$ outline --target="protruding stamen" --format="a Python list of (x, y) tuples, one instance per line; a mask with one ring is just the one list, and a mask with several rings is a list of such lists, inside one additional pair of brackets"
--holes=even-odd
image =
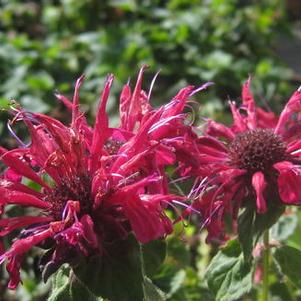
[(24, 148), (28, 146), (16, 135), (16, 134), (13, 130), (10, 124), (10, 120), (8, 123), (7, 121), (7, 127), (10, 133), (16, 140), (20, 146)]

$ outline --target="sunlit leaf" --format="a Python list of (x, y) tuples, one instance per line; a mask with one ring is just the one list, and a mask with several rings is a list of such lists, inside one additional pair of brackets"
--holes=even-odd
[(207, 270), (206, 277), (210, 290), (216, 295), (216, 301), (234, 301), (250, 291), (252, 287), (252, 267), (245, 261), (241, 252), (239, 244), (237, 240), (233, 240), (228, 242), (227, 246), (222, 249), (217, 254), (212, 260)]

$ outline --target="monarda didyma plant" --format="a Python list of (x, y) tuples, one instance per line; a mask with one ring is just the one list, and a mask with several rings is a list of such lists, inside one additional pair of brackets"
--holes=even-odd
[[(298, 285), (297, 275), (288, 263), (301, 256), (301, 251), (270, 240), (269, 230), (284, 213), (287, 205), (301, 205), (301, 147), (300, 132), (301, 92), (296, 90), (279, 117), (256, 106), (250, 90), (250, 79), (243, 85), (242, 105), (238, 107), (234, 102), (230, 102), (233, 119), (232, 125), (228, 126), (210, 119), (199, 126), (191, 124), (187, 117), (188, 102), (194, 94), (207, 88), (211, 83), (195, 88), (191, 85), (184, 88), (169, 102), (155, 109), (149, 103), (156, 75), (147, 92), (142, 89), (143, 65), (133, 91), (127, 83), (121, 92), (119, 108), (120, 122), (118, 127), (110, 127), (106, 107), (114, 75), (107, 76), (101, 96), (94, 126), (89, 125), (79, 105), (79, 93), (84, 77), (77, 80), (72, 101), (60, 94), (55, 95), (71, 113), (71, 125), (66, 125), (54, 118), (41, 114), (29, 112), (17, 105), (11, 107), (12, 120), (8, 123), (11, 133), (19, 144), (18, 148), (10, 150), (1, 148), (1, 161), (6, 167), (0, 179), (0, 235), (6, 243), (1, 245), (0, 263), (5, 263), (10, 279), (8, 287), (15, 290), (21, 281), (20, 271), (24, 258), (34, 246), (42, 251), (39, 263), (44, 281), (51, 277), (54, 284), (49, 300), (78, 300), (79, 296), (92, 300), (131, 301), (162, 301), (169, 297), (153, 284), (152, 272), (164, 262), (166, 237), (173, 232), (174, 224), (183, 221), (186, 216), (198, 229), (207, 229), (207, 243), (218, 243), (221, 247), (206, 270), (206, 285), (213, 299), (224, 301), (236, 300), (252, 291), (254, 278), (262, 283), (262, 300), (269, 300), (270, 246), (277, 248), (272, 253), (277, 264), (278, 271)], [(13, 124), (23, 122), (28, 130), (31, 142), (25, 143), (13, 132)], [(186, 196), (181, 189), (171, 190), (171, 184), (182, 181), (190, 191)], [(20, 214), (12, 217), (6, 210), (9, 205), (15, 206)], [(170, 169), (176, 177), (171, 180)], [(197, 218), (189, 218), (193, 212)]]

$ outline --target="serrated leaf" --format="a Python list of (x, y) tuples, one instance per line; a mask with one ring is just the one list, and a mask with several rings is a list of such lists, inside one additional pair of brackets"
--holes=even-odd
[(90, 301), (100, 301), (104, 299), (100, 298), (97, 298), (72, 272), (70, 274), (70, 268), (66, 266), (62, 266), (58, 272), (53, 275), (52, 280), (52, 290), (48, 300), (46, 301), (83, 301), (81, 300)]
[(165, 294), (155, 285), (152, 282), (148, 277), (144, 277), (143, 287), (144, 289), (144, 301), (162, 301), (166, 300)]
[(70, 270), (68, 267), (64, 266), (63, 266), (53, 275), (52, 280), (52, 288), (55, 289), (56, 289), (63, 286), (66, 282), (69, 282), (69, 276)]
[(252, 267), (248, 263), (244, 261), (243, 255), (240, 248), (239, 242), (236, 239), (228, 242), (227, 246), (218, 252), (216, 256), (212, 260), (207, 270), (206, 277), (209, 288), (216, 296), (216, 301), (229, 301), (236, 300), (251, 290), (252, 286)]
[(56, 289), (57, 290), (52, 290), (52, 291), (48, 299), (48, 301), (73, 301), (70, 295), (69, 288), (70, 290), (70, 285), (67, 281), (63, 286)]
[(52, 281), (52, 289), (47, 301), (72, 301), (69, 291), (70, 287), (69, 279), (68, 274), (69, 276), (69, 269), (63, 267), (53, 276)]
[(150, 276), (151, 276), (157, 271), (160, 266), (164, 261), (166, 256), (166, 242), (163, 240), (155, 240), (146, 244), (142, 245), (141, 250), (142, 248), (142, 254), (144, 270), (145, 275)]
[(121, 240), (114, 243), (106, 249), (106, 256), (95, 256), (86, 259), (73, 269), (76, 275), (88, 288), (94, 295), (107, 298), (111, 301), (122, 301), (143, 300), (143, 280), (140, 247), (134, 236), (130, 236), (127, 240)]
[(301, 251), (295, 248), (288, 246), (282, 246), (284, 247), (277, 248), (274, 254), (274, 256), (281, 269), (281, 272), (289, 278), (297, 287), (301, 288)]

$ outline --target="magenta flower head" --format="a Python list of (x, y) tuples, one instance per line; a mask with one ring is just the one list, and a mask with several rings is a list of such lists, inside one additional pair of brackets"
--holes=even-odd
[(243, 85), (242, 96), (242, 106), (238, 109), (234, 102), (230, 102), (233, 119), (233, 124), (229, 127), (211, 120), (207, 121), (205, 135), (198, 139), (199, 159), (201, 163), (200, 174), (207, 179), (207, 187), (206, 191), (195, 204), (204, 216), (204, 224), (207, 228), (209, 233), (209, 239), (219, 239), (223, 233), (225, 215), (230, 214), (235, 227), (239, 208), (251, 204), (258, 214), (266, 214), (270, 209), (284, 205), (301, 205), (301, 171), (300, 167), (301, 157), (300, 123), (301, 101), (301, 91), (296, 91), (289, 100), (278, 119), (272, 112), (267, 112), (255, 106), (254, 100), (249, 88), (250, 84), (250, 79)]
[[(93, 128), (89, 126), (84, 115), (79, 108), (79, 89), (83, 81), (83, 76), (76, 83), (73, 101), (60, 94), (55, 95), (72, 113), (72, 121), (69, 127), (59, 121), (46, 115), (31, 113), (19, 108), (13, 108), (14, 122), (21, 121), (25, 123), (30, 133), (31, 141), (28, 146), (22, 143), (20, 147), (9, 151), (1, 148), (1, 160), (8, 167), (0, 180), (0, 202), (2, 218), (0, 222), (0, 235), (3, 237), (20, 229), (20, 235), (0, 257), (0, 262), (7, 261), (7, 270), (10, 275), (9, 288), (15, 289), (20, 281), (19, 270), (24, 256), (29, 249), (36, 246), (48, 249), (41, 261), (46, 279), (64, 263), (73, 264), (78, 255), (105, 254), (107, 245), (127, 237), (131, 231), (142, 244), (165, 236), (172, 232), (172, 221), (164, 214), (164, 209), (174, 202), (184, 201), (182, 197), (169, 194), (167, 176), (164, 171), (166, 166), (175, 163), (177, 158), (177, 146), (183, 144), (183, 137), (192, 135), (184, 122), (185, 116), (183, 112), (187, 99), (194, 91), (192, 86), (184, 88), (168, 104), (154, 110), (149, 103), (150, 94), (143, 91), (141, 87), (145, 65), (140, 71), (135, 88), (132, 93), (129, 84), (124, 85), (120, 98), (120, 126), (115, 128), (110, 127), (105, 109), (113, 79), (112, 75), (108, 76), (101, 96), (95, 123)], [(24, 207), (25, 212), (29, 208), (28, 215), (12, 217), (5, 217), (5, 206), (12, 205)], [(32, 189), (24, 184), (26, 179), (36, 183), (41, 189)]]

